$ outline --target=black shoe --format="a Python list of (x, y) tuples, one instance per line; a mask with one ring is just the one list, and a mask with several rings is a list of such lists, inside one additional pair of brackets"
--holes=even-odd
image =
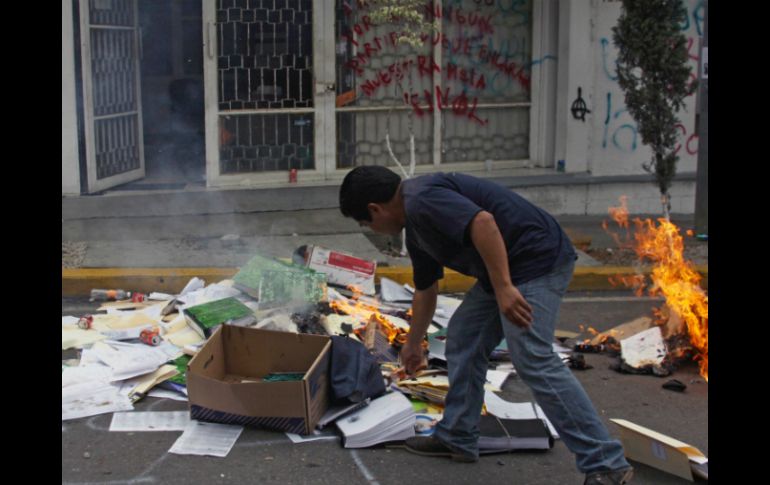
[(468, 463), (478, 462), (478, 457), (470, 454), (458, 452), (455, 451), (432, 436), (415, 436), (405, 440), (405, 446), (407, 450), (413, 453), (425, 456), (450, 457), (454, 461)]
[(628, 467), (623, 469), (595, 472), (591, 473), (587, 475), (583, 485), (621, 485), (629, 483), (633, 475), (633, 467)]

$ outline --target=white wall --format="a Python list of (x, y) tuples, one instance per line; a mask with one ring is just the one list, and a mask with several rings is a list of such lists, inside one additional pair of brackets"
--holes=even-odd
[[(590, 162), (587, 168), (595, 175), (645, 174), (642, 164), (650, 162), (651, 152), (641, 141), (641, 136), (637, 132), (637, 125), (625, 107), (624, 96), (616, 80), (615, 66), (617, 51), (612, 40), (612, 28), (616, 25), (621, 9), (620, 1), (602, 0), (591, 0), (592, 22), (593, 89), (587, 98), (585, 88), (583, 96), (592, 113), (586, 117), (586, 122), (591, 124), (591, 135), (588, 149)], [(677, 173), (695, 172), (697, 164), (698, 139), (695, 127), (696, 93), (686, 99), (685, 109), (680, 114), (679, 160), (677, 164)], [(693, 78), (696, 76), (705, 11), (703, 0), (685, 0), (688, 14), (687, 20), (681, 24), (682, 31), (687, 39)], [(569, 96), (571, 100), (575, 99), (576, 87), (570, 86)], [(569, 116), (568, 124), (582, 123)]]
[(72, 0), (62, 0), (62, 195), (80, 194), (79, 169), (75, 89), (74, 40)]
[[(609, 207), (620, 206), (619, 197), (623, 195), (628, 196), (628, 209), (631, 214), (662, 214), (659, 189), (651, 182), (620, 183), (606, 183), (540, 186), (536, 187), (519, 187), (514, 189), (518, 194), (554, 215), (607, 215)], [(673, 183), (670, 190), (671, 198), (671, 213), (676, 214), (692, 214), (694, 210), (695, 181), (678, 181)]]

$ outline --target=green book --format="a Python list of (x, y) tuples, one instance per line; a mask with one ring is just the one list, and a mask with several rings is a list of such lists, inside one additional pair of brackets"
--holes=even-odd
[(188, 323), (202, 338), (208, 338), (214, 331), (217, 327), (223, 323), (236, 323), (255, 316), (252, 310), (234, 297), (230, 297), (223, 299), (214, 301), (190, 307), (184, 310)]
[(258, 300), (261, 308), (268, 308), (285, 304), (306, 303), (316, 303), (324, 299), (326, 291), (326, 274), (298, 265), (285, 263), (277, 259), (256, 255), (233, 276), (234, 286), (238, 289)]
[(172, 382), (186, 386), (186, 376), (187, 364), (190, 362), (191, 358), (189, 355), (183, 355), (178, 358), (170, 362), (176, 367), (179, 373), (179, 374), (167, 380)]

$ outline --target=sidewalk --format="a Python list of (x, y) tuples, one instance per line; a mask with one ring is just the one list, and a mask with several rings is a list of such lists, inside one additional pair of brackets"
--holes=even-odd
[[(411, 266), (409, 257), (395, 257), (385, 253), (387, 238), (363, 231), (353, 222), (341, 217), (336, 209), (320, 209), (249, 214), (232, 214), (168, 217), (100, 218), (63, 220), (62, 241), (63, 245), (62, 296), (84, 296), (93, 288), (118, 288), (145, 292), (156, 291), (176, 293), (194, 276), (204, 279), (207, 283), (229, 278), (256, 253), (288, 259), (296, 248), (305, 244), (319, 245), (378, 262), (377, 281), (383, 276), (404, 283), (412, 283)], [(570, 291), (618, 290), (607, 281), (610, 275), (630, 275), (636, 272), (635, 263), (605, 264), (583, 251), (598, 253), (617, 247), (612, 237), (602, 229), (603, 216), (559, 216), (558, 219), (578, 249), (578, 260)], [(464, 292), (476, 281), (447, 269), (439, 287), (442, 292)], [(698, 245), (706, 251), (698, 251), (699, 259), (693, 261), (704, 276), (704, 286), (707, 287), (707, 244), (686, 237), (686, 246)], [(683, 232), (692, 227), (692, 216), (673, 216), (673, 220)]]

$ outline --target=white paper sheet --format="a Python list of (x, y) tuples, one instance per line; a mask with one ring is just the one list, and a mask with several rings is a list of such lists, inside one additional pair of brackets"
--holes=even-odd
[(667, 353), (665, 342), (663, 340), (660, 327), (656, 326), (620, 341), (622, 359), (630, 366), (635, 368), (639, 368), (649, 365), (661, 365)]
[(506, 371), (497, 370), (488, 370), (486, 376), (487, 383), (499, 391), (510, 374)]
[(89, 382), (99, 382), (103, 384), (108, 384), (112, 376), (112, 368), (101, 364), (90, 364), (88, 365), (80, 365), (76, 367), (69, 367), (63, 370), (62, 375), (62, 388), (82, 384)]
[(188, 402), (189, 400), (187, 397), (177, 392), (165, 389), (153, 388), (148, 392), (147, 396), (150, 397), (170, 399), (183, 402)]
[(62, 389), (62, 421), (118, 411), (126, 411), (134, 409), (132, 403), (124, 396), (120, 395), (116, 386), (95, 381), (68, 386)]
[(191, 420), (185, 429), (184, 432), (169, 450), (169, 453), (188, 455), (204, 455), (222, 457), (226, 457), (234, 445), (243, 430), (242, 426), (207, 423)]
[(130, 344), (114, 341), (107, 341), (94, 344), (93, 350), (100, 360), (112, 368), (113, 372), (112, 381), (124, 380), (152, 372), (169, 360), (169, 356), (158, 347), (151, 347), (144, 344)]
[(81, 348), (105, 339), (106, 337), (95, 330), (83, 330), (79, 328), (70, 326), (62, 326), (62, 351), (71, 348)]
[(111, 340), (127, 340), (138, 339), (140, 335), (143, 330), (153, 328), (152, 324), (147, 326), (130, 328), (118, 330), (106, 330), (99, 333), (101, 333)]
[(203, 288), (205, 285), (205, 281), (197, 277), (193, 277), (187, 284), (179, 294), (180, 296)]
[(559, 436), (552, 424), (538, 404), (531, 402), (527, 402), (517, 403), (506, 401), (492, 392), (485, 390), (485, 404), (488, 412), (498, 417), (506, 419), (534, 419), (539, 418), (544, 420), (554, 438), (559, 440)]
[(291, 433), (285, 433), (290, 440), (295, 444), (309, 442), (313, 441), (328, 440), (334, 440), (339, 437), (333, 428), (329, 428), (322, 431), (317, 430), (313, 430), (312, 434), (308, 436)]
[(77, 324), (79, 320), (79, 318), (71, 316), (62, 316), (62, 326), (67, 325)]
[(380, 290), (382, 299), (387, 302), (412, 302), (413, 295), (400, 284), (383, 276), (380, 281)]
[(117, 432), (135, 432), (158, 431), (184, 431), (189, 423), (190, 419), (188, 411), (171, 411), (169, 412), (120, 412), (114, 414), (109, 430)]

